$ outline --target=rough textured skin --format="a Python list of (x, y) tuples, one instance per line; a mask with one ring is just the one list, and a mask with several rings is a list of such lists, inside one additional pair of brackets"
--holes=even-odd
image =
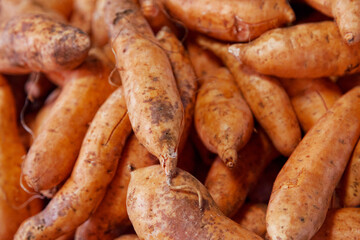
[[(227, 240), (238, 240), (245, 239), (249, 240), (258, 239), (262, 239), (255, 234), (249, 231), (244, 229), (228, 218), (223, 215), (214, 202), (204, 186), (194, 177), (185, 171), (178, 169), (178, 175), (173, 178), (173, 186), (184, 186), (185, 188), (181, 190), (172, 190), (166, 181), (166, 176), (159, 165), (155, 165), (132, 172), (128, 190), (127, 201), (127, 209), (130, 219), (139, 238), (145, 240), (153, 240), (157, 239), (168, 240), (186, 240), (199, 239), (216, 240), (220, 239)], [(199, 208), (199, 193), (202, 197), (202, 203), (203, 210)]]
[(360, 42), (360, 2), (356, 0), (305, 0), (307, 3), (316, 9), (329, 16), (333, 16), (338, 26), (340, 33), (344, 40), (350, 45)]
[(341, 209), (333, 209), (328, 212), (324, 223), (320, 229), (311, 240), (353, 240), (358, 240), (360, 235), (360, 208), (343, 208)]
[(136, 236), (138, 235), (132, 234), (127, 234), (129, 235), (124, 235), (118, 238), (114, 239), (115, 240), (138, 240), (140, 239)]
[(351, 158), (345, 171), (339, 186), (338, 192), (340, 200), (342, 205), (346, 207), (355, 207), (360, 205), (360, 141), (358, 141)]
[(249, 44), (235, 44), (229, 47), (229, 51), (242, 63), (249, 66), (258, 72), (263, 74), (276, 76), (286, 78), (316, 78), (330, 76), (339, 76), (354, 73), (360, 71), (360, 44), (349, 46), (344, 42), (335, 23), (330, 21), (325, 21), (318, 23), (299, 24), (291, 27), (271, 30), (265, 33)]
[(40, 211), (42, 207), (42, 202), (38, 199), (34, 200), (22, 207), (22, 205), (32, 196), (21, 189), (19, 179), (20, 179), (22, 158), (25, 154), (25, 150), (21, 142), (17, 129), (15, 104), (11, 90), (5, 79), (0, 74), (0, 157), (0, 239), (7, 240), (11, 240), (22, 221)]
[(249, 41), (260, 35), (267, 30), (278, 27), (284, 24), (295, 20), (295, 15), (288, 3), (284, 0), (267, 0), (269, 1), (255, 0), (250, 1), (244, 0), (166, 0), (159, 0), (170, 14), (184, 24), (190, 29), (198, 31), (218, 39), (229, 41)]
[(158, 164), (158, 160), (152, 155), (140, 144), (135, 135), (132, 135), (127, 141), (121, 158), (114, 178), (109, 186), (105, 196), (98, 208), (86, 222), (79, 227), (76, 233), (76, 240), (111, 240), (123, 233), (126, 228), (132, 224), (129, 221), (126, 209), (126, 198), (128, 186), (130, 179), (130, 173), (133, 169), (137, 169), (153, 165)]
[(202, 141), (209, 150), (218, 154), (228, 167), (232, 167), (236, 165), (237, 157), (237, 151), (244, 147), (249, 140), (253, 131), (254, 124), (252, 114), (248, 106), (242, 97), (230, 72), (225, 68), (216, 68), (209, 75), (205, 76), (204, 82), (200, 87), (196, 99), (194, 120), (196, 129)]
[(267, 225), (267, 232), (272, 240), (287, 239), (299, 240), (306, 239), (310, 239), (320, 228), (324, 220), (335, 188), (342, 175), (354, 147), (360, 135), (360, 87), (357, 87), (352, 90), (340, 98), (329, 110), (308, 132), (288, 160), (280, 172), (274, 184), (272, 194), (269, 202), (266, 219)]
[(249, 191), (256, 183), (258, 179), (266, 167), (272, 160), (278, 156), (278, 154), (271, 142), (263, 131), (260, 129), (253, 133), (252, 137), (247, 145), (243, 149), (239, 151), (237, 163), (234, 168), (230, 169), (226, 167), (224, 163), (219, 158), (214, 161), (208, 173), (205, 184), (209, 192), (221, 211), (227, 216), (231, 217), (239, 210), (244, 202)]
[(285, 156), (289, 156), (301, 140), (301, 132), (299, 124), (289, 98), (285, 90), (276, 78), (271, 77), (256, 73), (242, 66), (232, 55), (228, 53), (226, 45), (204, 38), (198, 37), (197, 42), (202, 46), (214, 52), (219, 57), (220, 57), (233, 74), (234, 78), (251, 110), (257, 120), (264, 129), (279, 152)]
[(266, 213), (267, 205), (265, 204), (261, 204), (247, 203), (249, 204), (244, 204), (240, 210), (232, 219), (246, 229), (255, 233), (260, 236), (264, 237), (266, 233)]
[(191, 125), (192, 125), (194, 112), (195, 102), (197, 87), (196, 76), (193, 68), (190, 61), (189, 57), (182, 44), (177, 38), (171, 31), (168, 27), (164, 27), (158, 32), (157, 37), (159, 43), (166, 53), (169, 58), (173, 71), (181, 99), (184, 110), (184, 129), (180, 140), (179, 147), (179, 152), (181, 152), (184, 147), (188, 137)]
[(108, 0), (106, 6), (106, 21), (109, 27), (112, 44), (116, 54), (117, 62), (117, 68), (121, 77), (130, 120), (135, 134), (140, 142), (146, 147), (148, 151), (158, 158), (166, 173), (170, 180), (172, 176), (176, 175), (176, 167), (178, 155), (178, 147), (184, 124), (184, 111), (170, 63), (166, 54), (158, 45), (157, 41), (153, 34), (151, 29), (135, 3), (131, 0)]
[(0, 28), (0, 72), (11, 74), (25, 74), (33, 71), (40, 72), (62, 71), (74, 68), (84, 61), (90, 47), (90, 39), (85, 33), (78, 29), (69, 25), (66, 25), (41, 14), (36, 15), (29, 15), (17, 16), (1, 23)]
[(96, 3), (95, 8), (92, 15), (91, 24), (91, 36), (92, 44), (95, 46), (104, 46), (109, 40), (108, 30), (108, 26), (105, 21), (104, 17), (105, 11), (105, 6), (106, 0), (96, 0)]
[(84, 137), (91, 121), (99, 108), (113, 90), (109, 83), (107, 78), (109, 71), (101, 62), (94, 58), (90, 58), (79, 68), (72, 71), (63, 72), (62, 74), (70, 79), (54, 104), (45, 124), (30, 149), (23, 164), (23, 175), (27, 183), (36, 191), (49, 189), (59, 184), (69, 176), (79, 152)]
[(78, 28), (87, 33), (90, 33), (91, 29), (91, 26), (92, 18), (96, 3), (96, 0), (73, 0), (74, 2), (73, 6), (74, 8), (71, 17), (70, 21), (71, 25), (72, 25)]
[(95, 116), (84, 139), (80, 152), (72, 173), (70, 177), (59, 191), (42, 212), (26, 220), (19, 229), (14, 239), (20, 240), (27, 239), (54, 239), (74, 230), (85, 221), (86, 221), (100, 203), (104, 196), (107, 188), (115, 174), (115, 170), (127, 137), (131, 132), (131, 126), (129, 121), (125, 102), (121, 87), (111, 95), (101, 107)]
[(342, 93), (339, 87), (334, 83), (327, 79), (322, 78), (318, 78), (312, 79), (306, 78), (308, 79), (280, 79), (281, 82), (288, 94), (302, 129), (306, 132), (320, 119), (335, 102), (335, 101), (341, 97)]

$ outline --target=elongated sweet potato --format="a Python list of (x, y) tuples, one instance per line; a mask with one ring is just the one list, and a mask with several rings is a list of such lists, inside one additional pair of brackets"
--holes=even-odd
[(109, 85), (107, 77), (110, 71), (100, 61), (95, 58), (90, 57), (81, 67), (72, 71), (61, 72), (70, 79), (60, 94), (47, 118), (47, 121), (31, 147), (27, 155), (23, 165), (23, 175), (27, 183), (36, 191), (49, 189), (57, 185), (69, 176), (78, 154), (89, 124), (99, 108), (113, 90), (114, 88)]
[(17, 129), (15, 104), (11, 90), (4, 77), (0, 76), (0, 158), (0, 239), (8, 240), (12, 239), (21, 222), (40, 211), (42, 207), (42, 202), (38, 199), (26, 203), (31, 197), (31, 195), (25, 192), (20, 186), (21, 165), (23, 155), (25, 155), (25, 150), (21, 142)]
[(59, 71), (71, 69), (77, 66), (85, 60), (90, 46), (90, 39), (85, 33), (74, 27), (67, 25), (43, 15), (31, 15), (17, 16), (1, 23), (0, 28), (0, 72), (11, 74), (22, 74), (29, 73), (33, 71), (38, 72), (44, 72)]
[(200, 45), (209, 49), (222, 59), (225, 64), (231, 71), (239, 88), (257, 120), (267, 133), (277, 150), (282, 154), (286, 156), (289, 156), (295, 148), (301, 139), (301, 130), (289, 98), (284, 89), (276, 78), (263, 75), (256, 73), (242, 66), (232, 55), (228, 53), (226, 45), (198, 36), (197, 41)]
[(130, 173), (133, 169), (137, 169), (153, 165), (158, 164), (158, 160), (152, 155), (140, 144), (135, 135), (131, 135), (127, 141), (121, 158), (114, 178), (109, 186), (105, 196), (98, 208), (86, 222), (79, 227), (76, 233), (76, 239), (81, 240), (95, 240), (99, 239), (104, 240), (111, 240), (123, 233), (126, 228), (132, 224), (129, 221), (126, 209), (126, 198), (128, 186), (130, 179)]
[(351, 0), (305, 0), (307, 3), (316, 9), (329, 16), (333, 16), (335, 19), (341, 34), (344, 40), (349, 44), (354, 44), (360, 42), (360, 17), (359, 19), (360, 11), (360, 2)]
[(137, 170), (131, 173), (131, 178), (128, 191), (127, 200), (127, 210), (131, 221), (137, 234), (140, 239), (149, 240), (161, 239), (164, 240), (180, 240), (201, 239), (216, 240), (221, 239), (226, 240), (235, 239), (239, 240), (244, 239), (262, 239), (255, 234), (243, 228), (222, 214), (203, 185), (198, 180), (188, 173), (182, 170), (178, 169), (178, 175), (173, 178), (173, 186), (178, 186), (178, 190), (168, 185), (166, 176), (159, 165), (155, 165)]
[(349, 46), (343, 41), (335, 22), (326, 21), (318, 23), (301, 24), (286, 28), (270, 30), (254, 41), (247, 44), (235, 44), (229, 47), (229, 51), (237, 57), (239, 61), (248, 66), (263, 74), (272, 75), (285, 78), (314, 78), (330, 76), (339, 76), (354, 73), (360, 71), (360, 44)]
[(300, 124), (301, 124), (303, 130), (306, 132), (320, 119), (342, 94), (340, 88), (336, 84), (332, 82), (327, 79), (321, 78), (317, 78), (313, 79), (282, 79), (280, 80), (282, 84), (285, 88), (289, 96), (294, 109)]
[(96, 3), (95, 8), (92, 15), (91, 24), (91, 36), (92, 44), (96, 46), (102, 46), (106, 44), (109, 40), (108, 27), (105, 21), (105, 16), (104, 18), (105, 10), (105, 6), (106, 0), (96, 0)]
[(215, 160), (210, 169), (206, 178), (205, 185), (214, 200), (220, 209), (225, 215), (230, 217), (237, 213), (244, 202), (249, 191), (256, 183), (260, 175), (271, 160), (277, 157), (278, 153), (275, 149), (271, 142), (263, 131), (260, 129), (253, 133), (252, 137), (247, 145), (243, 149), (239, 151), (237, 163), (234, 168), (230, 169), (226, 167), (220, 159)]
[(253, 232), (262, 237), (264, 237), (266, 233), (266, 213), (267, 205), (265, 204), (255, 204), (247, 203), (249, 204), (244, 204), (240, 210), (232, 219), (240, 225), (246, 229)]
[(85, 137), (77, 160), (70, 178), (66, 182), (64, 185), (42, 212), (26, 220), (21, 226), (16, 234), (15, 239), (54, 239), (74, 230), (88, 218), (100, 203), (105, 194), (108, 185), (114, 177), (116, 168), (124, 145), (127, 137), (131, 132), (131, 126), (128, 116), (125, 102), (121, 87), (111, 95), (101, 107), (94, 118)]
[(96, 3), (96, 0), (73, 0), (74, 2), (72, 15), (70, 21), (71, 24), (85, 32), (90, 34), (92, 18)]
[(109, 0), (106, 5), (106, 21), (109, 27), (112, 44), (116, 55), (117, 63), (117, 68), (121, 77), (130, 120), (135, 134), (140, 142), (146, 147), (148, 151), (158, 158), (166, 173), (169, 179), (176, 174), (176, 167), (178, 155), (178, 147), (184, 123), (184, 112), (180, 97), (178, 92), (170, 63), (166, 54), (158, 45), (150, 27), (133, 0), (120, 0), (122, 1)]
[(229, 41), (240, 41), (245, 42), (255, 38), (268, 30), (293, 21), (295, 17), (294, 13), (291, 8), (285, 0), (271, 0), (267, 1), (255, 0), (250, 1), (242, 0), (238, 1), (230, 0), (184, 0), (180, 1), (176, 0), (160, 0), (168, 12), (174, 17), (184, 23), (187, 28), (201, 32), (218, 39)]
[(179, 152), (181, 152), (184, 147), (188, 137), (191, 125), (192, 125), (193, 119), (197, 86), (196, 78), (195, 73), (190, 61), (189, 57), (182, 44), (177, 38), (171, 31), (169, 27), (164, 27), (159, 31), (157, 35), (157, 39), (169, 58), (174, 74), (176, 82), (184, 109), (184, 127), (182, 135), (180, 140), (179, 147)]
[(266, 220), (267, 224), (267, 232), (271, 239), (291, 239), (295, 240), (302, 239), (309, 239), (318, 231), (325, 219), (329, 204), (336, 186), (342, 175), (352, 151), (360, 135), (360, 87), (357, 87), (352, 90), (340, 98), (329, 110), (308, 132), (288, 160), (280, 172), (275, 182), (268, 207)]
[(360, 208), (343, 208), (341, 209), (333, 209), (328, 212), (324, 223), (320, 229), (311, 240), (345, 240), (354, 239), (354, 240), (359, 238), (360, 220)]
[(201, 139), (207, 148), (211, 151), (218, 154), (228, 167), (235, 167), (237, 160), (237, 151), (244, 147), (249, 140), (253, 131), (254, 124), (251, 111), (241, 95), (230, 72), (225, 68), (217, 68), (211, 72), (210, 76), (205, 76), (204, 83), (200, 86), (196, 101), (194, 118), (196, 129)]
[(140, 239), (136, 236), (138, 235), (132, 234), (127, 234), (129, 235), (124, 235), (120, 237), (115, 239), (116, 240), (138, 240)]
[(360, 169), (359, 171), (360, 163), (360, 141), (358, 141), (351, 158), (349, 162), (346, 170), (342, 178), (338, 191), (339, 196), (341, 204), (346, 207), (355, 207), (360, 205)]

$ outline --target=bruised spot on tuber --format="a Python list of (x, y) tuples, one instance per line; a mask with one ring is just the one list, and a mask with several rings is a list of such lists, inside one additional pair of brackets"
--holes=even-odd
[(152, 124), (160, 125), (158, 124), (161, 122), (168, 122), (169, 120), (173, 120), (174, 116), (174, 110), (171, 104), (168, 102), (159, 99), (154, 101), (153, 101), (150, 103), (151, 105), (149, 109), (150, 109), (151, 113)]

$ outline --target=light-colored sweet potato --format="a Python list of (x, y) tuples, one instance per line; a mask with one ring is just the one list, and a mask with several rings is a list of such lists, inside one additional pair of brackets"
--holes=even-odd
[(159, 31), (157, 35), (157, 39), (169, 58), (173, 71), (183, 106), (184, 110), (184, 127), (180, 141), (179, 146), (179, 153), (183, 149), (188, 138), (189, 133), (193, 120), (194, 111), (197, 85), (195, 73), (190, 61), (189, 57), (182, 44), (177, 38), (171, 31), (169, 27), (164, 27)]
[(266, 1), (256, 0), (249, 1), (245, 0), (184, 0), (160, 0), (170, 15), (177, 19), (190, 29), (198, 31), (218, 39), (229, 41), (238, 41), (245, 42), (255, 38), (267, 30), (278, 27), (284, 24), (291, 22), (295, 19), (295, 15), (287, 1), (283, 0), (270, 0)]
[(296, 114), (302, 129), (306, 132), (322, 117), (335, 102), (335, 101), (341, 97), (342, 93), (338, 86), (332, 82), (327, 79), (321, 78), (310, 79), (282, 79), (280, 80), (282, 84), (286, 90), (290, 98), (291, 102)]
[(256, 183), (261, 174), (269, 163), (272, 160), (278, 156), (278, 152), (277, 152), (269, 139), (263, 131), (260, 129), (252, 134), (252, 137), (247, 145), (243, 149), (239, 151), (237, 163), (234, 168), (230, 169), (226, 167), (220, 159), (215, 160), (208, 173), (205, 184), (209, 192), (221, 211), (227, 216), (231, 217), (239, 210), (244, 202), (249, 191)]
[(331, 209), (327, 214), (325, 221), (319, 231), (315, 235), (312, 240), (347, 240), (352, 239), (356, 240), (359, 239), (360, 233), (359, 229), (360, 229), (360, 208), (343, 208), (341, 209)]
[(77, 70), (61, 72), (70, 79), (54, 104), (45, 124), (30, 149), (23, 164), (23, 176), (26, 181), (35, 191), (46, 190), (51, 188), (59, 184), (69, 176), (77, 157), (84, 137), (91, 121), (99, 108), (113, 90), (114, 88), (109, 85), (107, 76), (109, 75), (110, 70), (95, 58), (91, 57)]
[(305, 0), (307, 3), (316, 9), (329, 16), (333, 16), (334, 17), (340, 31), (342, 37), (349, 45), (357, 43), (360, 41), (360, 17), (359, 19), (360, 11), (360, 2), (351, 0)]
[(140, 239), (136, 236), (138, 235), (132, 234), (127, 234), (129, 235), (124, 235), (120, 237), (115, 239), (116, 240), (138, 240)]
[(21, 166), (23, 154), (25, 156), (25, 150), (21, 142), (17, 129), (15, 104), (10, 87), (6, 81), (5, 78), (0, 75), (0, 156), (0, 239), (8, 240), (12, 239), (21, 222), (40, 211), (42, 207), (42, 202), (38, 199), (28, 202), (32, 196), (23, 190), (20, 185)]
[(105, 13), (105, 6), (106, 0), (96, 0), (96, 3), (95, 8), (92, 15), (91, 24), (91, 36), (92, 44), (95, 46), (99, 46), (97, 47), (104, 46), (109, 40), (109, 38), (108, 27), (105, 21), (104, 15)]
[(173, 178), (173, 186), (167, 185), (167, 178), (163, 171), (159, 165), (156, 165), (136, 170), (131, 173), (131, 179), (129, 185), (127, 199), (127, 210), (131, 221), (137, 234), (140, 239), (149, 240), (161, 239), (164, 240), (180, 240), (201, 239), (216, 240), (221, 239), (225, 240), (258, 239), (262, 238), (251, 232), (243, 228), (222, 214), (203, 185), (194, 177), (185, 171), (178, 169), (178, 175)]
[(109, 27), (112, 44), (116, 55), (117, 63), (116, 65), (121, 77), (130, 120), (135, 134), (140, 142), (146, 147), (148, 151), (158, 158), (165, 171), (170, 181), (172, 176), (176, 175), (176, 167), (178, 155), (178, 147), (181, 135), (184, 125), (184, 112), (170, 63), (166, 54), (158, 45), (150, 27), (133, 0), (124, 0), (118, 1), (112, 0), (108, 0), (105, 9), (106, 21)]
[(133, 169), (137, 169), (153, 165), (158, 164), (158, 160), (152, 155), (140, 144), (135, 135), (131, 135), (127, 141), (114, 178), (109, 186), (105, 196), (98, 208), (86, 222), (79, 227), (76, 233), (76, 239), (83, 240), (81, 239), (94, 240), (100, 239), (103, 240), (111, 240), (123, 233), (126, 228), (132, 224), (129, 221), (126, 209), (126, 198), (128, 186), (130, 179), (130, 173)]
[(87, 55), (90, 45), (90, 39), (85, 33), (74, 27), (67, 25), (43, 15), (29, 15), (17, 16), (1, 23), (0, 28), (0, 72), (11, 74), (22, 74), (29, 73), (33, 71), (38, 72), (42, 72), (61, 71), (71, 69), (83, 62)]
[(96, 3), (96, 0), (73, 0), (73, 11), (71, 16), (70, 23), (74, 26), (89, 34), (90, 34), (91, 30), (91, 26), (92, 18)]
[(344, 42), (335, 23), (330, 21), (325, 21), (318, 23), (299, 24), (291, 27), (271, 30), (265, 33), (255, 40), (247, 44), (235, 44), (229, 47), (229, 51), (242, 63), (249, 66), (262, 74), (271, 75), (286, 78), (315, 78), (331, 76), (339, 76), (354, 73), (360, 71), (360, 44), (349, 46)]
[(360, 205), (360, 167), (360, 141), (358, 141), (351, 158), (345, 171), (339, 186), (338, 192), (340, 201), (343, 206), (348, 207), (355, 207)]
[(262, 237), (264, 237), (266, 233), (266, 213), (267, 205), (265, 204), (255, 204), (247, 203), (249, 204), (244, 204), (240, 210), (232, 219), (240, 225), (246, 229), (253, 232)]
[(19, 229), (14, 239), (20, 240), (26, 239), (54, 239), (74, 230), (90, 217), (102, 200), (106, 192), (107, 187), (115, 175), (117, 164), (127, 137), (131, 132), (131, 127), (127, 112), (124, 96), (121, 88), (118, 88), (106, 101), (97, 112), (84, 139), (79, 155), (71, 175), (62, 188), (56, 194), (42, 212), (26, 220)]
[(263, 75), (256, 73), (242, 66), (232, 55), (228, 53), (226, 45), (199, 36), (196, 41), (202, 46), (212, 51), (219, 57), (220, 57), (233, 74), (234, 78), (251, 110), (257, 120), (267, 133), (277, 150), (282, 154), (286, 156), (289, 156), (301, 140), (301, 130), (289, 98), (285, 90), (276, 78)]
[(225, 68), (218, 68), (211, 71), (210, 75), (205, 76), (204, 82), (199, 89), (196, 100), (194, 120), (196, 129), (201, 139), (207, 148), (211, 151), (218, 154), (228, 167), (235, 167), (237, 159), (237, 151), (244, 147), (249, 140), (253, 131), (254, 124), (252, 114), (247, 104), (242, 97), (230, 72)]
[(310, 239), (320, 228), (325, 219), (334, 190), (344, 171), (353, 149), (360, 135), (360, 87), (357, 87), (352, 90), (340, 98), (329, 110), (308, 132), (287, 161), (277, 177), (273, 187), (272, 195), (269, 202), (266, 219), (267, 225), (267, 232), (271, 239), (291, 239), (295, 240), (306, 239)]

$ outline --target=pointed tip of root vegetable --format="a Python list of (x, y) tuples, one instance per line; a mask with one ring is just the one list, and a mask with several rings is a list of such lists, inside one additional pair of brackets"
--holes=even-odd
[(225, 163), (227, 167), (232, 168), (234, 167), (237, 161), (238, 156), (237, 153), (236, 149), (228, 149), (224, 151), (221, 157), (224, 162)]

